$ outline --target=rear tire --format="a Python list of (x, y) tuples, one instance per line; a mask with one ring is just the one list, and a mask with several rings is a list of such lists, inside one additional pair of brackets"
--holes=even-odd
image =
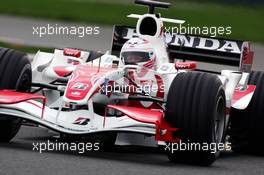
[(257, 71), (253, 71), (250, 75), (248, 84), (252, 85), (256, 85), (256, 89), (249, 105), (245, 110), (240, 110), (232, 109), (230, 115), (230, 141), (232, 145), (232, 150), (235, 152), (243, 153), (241, 152), (247, 153), (264, 154), (264, 140), (263, 142), (264, 134), (264, 129), (263, 125), (264, 121), (264, 72)]
[[(32, 78), (31, 67), (30, 62), (24, 53), (20, 52), (10, 49), (4, 48), (0, 48), (0, 89), (5, 89), (14, 90), (22, 92), (26, 92), (30, 89), (24, 85), (30, 83)], [(20, 128), (21, 124), (21, 119), (17, 119), (13, 117), (5, 115), (0, 115), (0, 142), (8, 142), (16, 135)]]
[[(182, 143), (188, 144), (189, 143), (197, 143), (201, 145), (205, 144), (209, 145), (222, 143), (224, 137), (225, 119), (225, 111), (226, 105), (225, 94), (220, 80), (217, 76), (210, 74), (199, 72), (189, 72), (185, 73), (181, 73), (176, 76), (171, 85), (168, 95), (165, 114), (165, 119), (172, 127), (179, 128), (179, 132), (175, 133), (176, 137), (180, 138)], [(216, 159), (220, 152), (218, 149), (215, 153), (211, 153), (211, 150), (195, 150), (190, 150), (168, 151), (168, 159), (173, 162), (194, 164), (199, 165), (211, 165)]]

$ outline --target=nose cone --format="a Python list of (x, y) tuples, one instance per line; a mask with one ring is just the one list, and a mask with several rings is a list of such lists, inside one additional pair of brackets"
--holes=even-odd
[(105, 75), (110, 72), (115, 70), (116, 69), (108, 68), (100, 68), (99, 72), (97, 67), (91, 67), (87, 65), (81, 65), (76, 68), (76, 69), (72, 74), (72, 75), (68, 83), (67, 88), (64, 95), (64, 101), (69, 102), (75, 102), (79, 104), (86, 103), (87, 103), (88, 99), (92, 95), (96, 93), (100, 90), (100, 87), (95, 86), (96, 82), (100, 80), (104, 79)]

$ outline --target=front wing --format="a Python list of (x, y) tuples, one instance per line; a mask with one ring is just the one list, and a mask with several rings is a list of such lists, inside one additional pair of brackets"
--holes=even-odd
[[(163, 111), (154, 111), (147, 109), (131, 107), (108, 105), (106, 110), (113, 109), (125, 114), (117, 117), (113, 116), (101, 116), (95, 113), (91, 117), (88, 110), (65, 111), (53, 109), (45, 106), (45, 97), (40, 95), (23, 93), (12, 91), (0, 90), (0, 114), (20, 118), (31, 121), (48, 128), (61, 133), (84, 135), (99, 132), (106, 132), (110, 131), (123, 132), (130, 132), (146, 134), (155, 135), (156, 141), (162, 141), (175, 142), (179, 140), (173, 137), (173, 132), (177, 131), (177, 128), (172, 128), (164, 119)], [(34, 100), (36, 99), (42, 100), (41, 102)]]

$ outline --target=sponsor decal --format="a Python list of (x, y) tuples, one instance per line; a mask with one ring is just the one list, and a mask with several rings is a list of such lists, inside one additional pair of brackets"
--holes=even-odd
[(71, 88), (71, 89), (78, 90), (84, 90), (89, 86), (87, 84), (81, 83), (75, 83)]
[(79, 118), (75, 120), (73, 124), (80, 125), (87, 125), (89, 123), (90, 119), (89, 118), (85, 118), (79, 117)]
[(66, 48), (63, 50), (63, 54), (66, 56), (72, 56), (78, 58), (82, 57), (81, 56), (81, 50), (72, 49), (68, 48)]
[[(206, 50), (211, 50), (223, 52), (240, 53), (241, 53), (241, 48), (239, 47), (239, 43), (241, 42), (227, 40), (221, 39), (221, 40), (214, 38), (208, 38), (196, 36), (191, 36), (179, 34), (175, 34), (171, 35), (172, 34), (168, 33), (165, 36), (165, 40), (168, 45), (177, 46), (181, 46)], [(125, 32), (123, 37), (122, 38), (126, 39), (130, 39), (137, 36), (135, 29), (131, 28), (126, 28), (127, 32)]]

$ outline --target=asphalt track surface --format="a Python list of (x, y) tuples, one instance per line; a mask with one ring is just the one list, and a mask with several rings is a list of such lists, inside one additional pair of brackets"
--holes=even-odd
[[(213, 166), (209, 167), (203, 167), (169, 163), (167, 157), (160, 150), (141, 147), (134, 148), (128, 147), (118, 147), (112, 151), (92, 152), (87, 152), (84, 154), (79, 154), (76, 152), (65, 151), (45, 152), (41, 154), (33, 150), (33, 143), (39, 142), (43, 142), (47, 140), (54, 140), (57, 135), (46, 130), (48, 129), (23, 126), (18, 134), (10, 144), (0, 144), (0, 175), (27, 175), (66, 174), (76, 175), (83, 174), (87, 175), (92, 174), (105, 175), (142, 174), (165, 174), (206, 175), (226, 174), (235, 175), (247, 174), (254, 175), (259, 175), (264, 174), (264, 157), (248, 155), (240, 155), (230, 152), (223, 152), (221, 157), (217, 160)], [(93, 36), (81, 39), (74, 37), (70, 39), (64, 36), (56, 36), (44, 38), (40, 38), (36, 36), (32, 36), (32, 25), (38, 25), (45, 24), (50, 21), (26, 19), (27, 18), (17, 18), (5, 16), (0, 16), (0, 39), (28, 44), (34, 44), (42, 46), (59, 46), (61, 47), (68, 46), (93, 49), (98, 50), (106, 50), (111, 42), (111, 37), (112, 29), (107, 27), (102, 27), (100, 36)], [(256, 53), (254, 68), (259, 70), (263, 69), (264, 63), (262, 57), (264, 50), (262, 46), (258, 45), (255, 47)], [(68, 22), (67, 25), (73, 25)], [(59, 22), (53, 21), (54, 24)]]
[(46, 141), (47, 139), (54, 140), (54, 134), (47, 131), (47, 129), (39, 128), (31, 128), (24, 126), (20, 131), (16, 138), (9, 144), (0, 144), (0, 174), (3, 175), (57, 175), (63, 174), (64, 175), (79, 175), (83, 174), (88, 175), (92, 174), (105, 175), (119, 175), (151, 174), (164, 175), (168, 174), (179, 175), (183, 174), (188, 175), (216, 175), (220, 174), (241, 175), (243, 174), (248, 175), (259, 175), (264, 174), (264, 157), (260, 157), (248, 155), (237, 155), (231, 152), (224, 152), (221, 157), (217, 160), (213, 166), (209, 167), (203, 167), (179, 164), (176, 164), (169, 162), (166, 156), (158, 150), (141, 147), (134, 148), (128, 147), (118, 147), (114, 150), (106, 152), (87, 152), (84, 154), (79, 154), (75, 152), (66, 151), (50, 152), (45, 152), (41, 154), (33, 150), (33, 143)]

